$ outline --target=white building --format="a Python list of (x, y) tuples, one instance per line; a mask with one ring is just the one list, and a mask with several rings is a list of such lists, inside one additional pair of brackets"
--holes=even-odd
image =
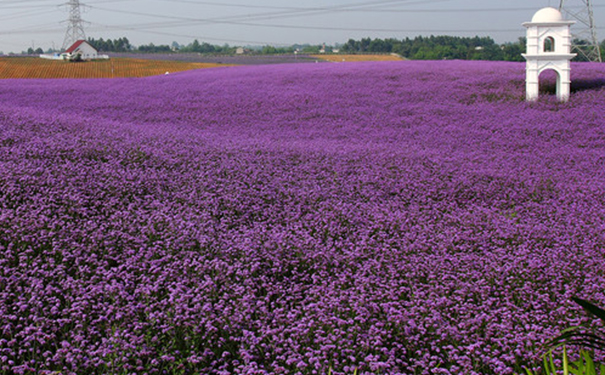
[(107, 58), (109, 57), (105, 55), (99, 55), (97, 50), (90, 44), (84, 40), (79, 40), (70, 47), (65, 51), (70, 57), (72, 59), (76, 58), (76, 56), (80, 56), (81, 59), (84, 60), (101, 59)]
[(542, 72), (549, 69), (554, 70), (557, 76), (556, 89), (557, 98), (561, 101), (565, 101), (569, 98), (571, 83), (571, 66), (570, 61), (577, 55), (571, 53), (571, 35), (570, 26), (576, 22), (564, 20), (560, 11), (551, 7), (546, 7), (536, 12), (531, 21), (522, 24), (527, 28), (527, 51), (523, 56), (526, 60), (526, 99), (531, 102), (539, 97), (539, 77)]
[(109, 56), (105, 55), (99, 55), (97, 50), (90, 44), (84, 40), (78, 40), (63, 53), (59, 54), (49, 55), (40, 55), (41, 58), (56, 60), (84, 60), (105, 59), (109, 59)]

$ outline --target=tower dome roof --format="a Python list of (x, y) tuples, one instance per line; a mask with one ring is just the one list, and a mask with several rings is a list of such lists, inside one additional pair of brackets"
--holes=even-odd
[(551, 7), (545, 7), (536, 12), (533, 17), (531, 23), (545, 23), (560, 22), (564, 21), (563, 17), (560, 11), (555, 8)]

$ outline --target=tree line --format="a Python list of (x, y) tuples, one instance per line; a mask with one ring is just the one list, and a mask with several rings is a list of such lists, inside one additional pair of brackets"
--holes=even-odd
[[(126, 37), (112, 40), (110, 39), (105, 40), (103, 39), (88, 38), (87, 41), (100, 52), (128, 52), (151, 53), (190, 53), (213, 54), (235, 54), (238, 47), (226, 44), (222, 45), (216, 45), (205, 42), (200, 43), (197, 39), (186, 45), (180, 44), (176, 41), (171, 43), (171, 45), (156, 45), (152, 43), (138, 46), (133, 46)], [(269, 55), (274, 54), (284, 54), (298, 52), (311, 54), (318, 53), (322, 49), (322, 45), (296, 44), (291, 46), (283, 47), (269, 46), (271, 45), (247, 47), (245, 49), (246, 53)]]
[[(498, 45), (491, 37), (418, 36), (412, 39), (408, 38), (402, 40), (393, 38), (383, 39), (363, 38), (359, 40), (349, 39), (344, 45), (338, 45), (334, 48), (325, 48), (328, 52), (337, 48), (343, 53), (355, 54), (364, 53), (395, 53), (410, 59), (433, 60), (437, 59), (492, 60), (523, 61), (521, 54), (525, 51), (525, 39), (521, 38), (517, 42)], [(122, 38), (111, 40), (89, 38), (88, 42), (101, 52), (180, 53), (225, 54), (235, 54), (237, 47), (226, 45), (214, 45), (206, 42), (200, 43), (197, 39), (187, 45), (182, 45), (176, 42), (169, 45), (154, 45), (153, 43), (136, 47), (131, 45), (127, 38)], [(267, 46), (247, 48), (245, 52), (255, 54), (282, 54), (298, 52), (305, 53), (317, 53), (325, 47), (321, 45), (310, 45), (306, 44), (283, 47)]]
[[(402, 40), (394, 39), (378, 39), (364, 38), (360, 40), (351, 39), (341, 47), (341, 51), (348, 53), (395, 53), (409, 59), (420, 60), (436, 60), (447, 59), (478, 60), (525, 61), (521, 54), (526, 51), (526, 37), (521, 37), (518, 41), (501, 44), (497, 44), (492, 38), (486, 37), (428, 36), (430, 37), (418, 36), (412, 39), (408, 38)], [(588, 47), (588, 42), (578, 39), (574, 39), (575, 48), (581, 49)], [(605, 62), (605, 39), (600, 44), (601, 57)], [(573, 61), (586, 61), (585, 54), (579, 53)]]
[(418, 36), (412, 39), (406, 38), (401, 40), (392, 38), (388, 39), (378, 39), (364, 38), (360, 40), (349, 39), (340, 50), (347, 53), (395, 53), (409, 59), (420, 60), (458, 59), (465, 60), (490, 60), (523, 61), (521, 53), (525, 52), (525, 38), (520, 38), (517, 42), (498, 45), (491, 37), (428, 36)]
[(101, 52), (131, 52), (134, 48), (126, 37), (115, 39), (109, 39), (105, 40), (102, 38), (98, 39), (90, 38), (87, 39), (87, 42), (96, 49)]
[[(353, 54), (376, 53), (394, 53), (406, 58), (414, 60), (439, 60), (446, 59), (479, 60), (524, 61), (521, 54), (525, 52), (526, 44), (526, 38), (520, 38), (515, 42), (497, 44), (491, 37), (427, 36), (417, 36), (413, 38), (398, 39), (394, 38), (379, 39), (365, 38), (358, 40), (350, 39), (344, 44), (326, 48), (325, 45), (294, 45), (286, 47), (267, 46), (246, 47), (244, 53), (269, 55), (274, 54), (289, 54), (297, 52), (305, 54), (316, 54), (325, 48), (328, 53), (334, 50), (338, 49), (340, 53)], [(200, 43), (197, 39), (185, 46), (174, 41), (171, 45), (156, 45), (152, 43), (145, 45), (133, 46), (127, 38), (123, 37), (118, 39), (88, 38), (89, 43), (101, 52), (174, 53), (227, 54), (235, 54), (238, 48), (227, 44), (223, 45), (216, 45), (204, 42)], [(42, 49), (29, 48), (27, 54), (38, 54), (43, 53)], [(605, 62), (605, 39), (601, 44), (601, 54)], [(575, 44), (581, 47), (588, 43), (575, 39)], [(584, 58), (580, 53), (575, 61), (580, 61)]]

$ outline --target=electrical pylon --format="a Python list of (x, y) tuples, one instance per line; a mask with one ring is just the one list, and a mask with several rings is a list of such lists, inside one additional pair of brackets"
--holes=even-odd
[(65, 36), (62, 48), (64, 50), (66, 49), (74, 43), (79, 40), (85, 40), (86, 38), (83, 26), (82, 27), (83, 22), (81, 17), (80, 4), (79, 0), (69, 0), (65, 5), (69, 7), (69, 12), (68, 27)]
[(572, 47), (573, 51), (587, 60), (595, 62), (602, 62), (599, 43), (596, 32), (596, 26), (594, 20), (592, 4), (592, 0), (560, 0), (559, 10), (567, 15), (567, 18), (571, 18), (579, 22), (573, 31), (573, 43)]

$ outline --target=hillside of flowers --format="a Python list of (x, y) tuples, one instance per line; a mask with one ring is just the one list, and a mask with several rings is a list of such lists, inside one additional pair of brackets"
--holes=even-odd
[(537, 103), (524, 102), (524, 65), (519, 63), (454, 61), (298, 64), (210, 69), (137, 79), (89, 80), (5, 80), (0, 82), (0, 374), (304, 374), (380, 374), (514, 374), (538, 362), (542, 344), (565, 327), (580, 323), (593, 324), (569, 298), (575, 295), (605, 306), (605, 66), (589, 63), (572, 65), (573, 90), (569, 103), (556, 103), (548, 75), (544, 80), (545, 91)]

